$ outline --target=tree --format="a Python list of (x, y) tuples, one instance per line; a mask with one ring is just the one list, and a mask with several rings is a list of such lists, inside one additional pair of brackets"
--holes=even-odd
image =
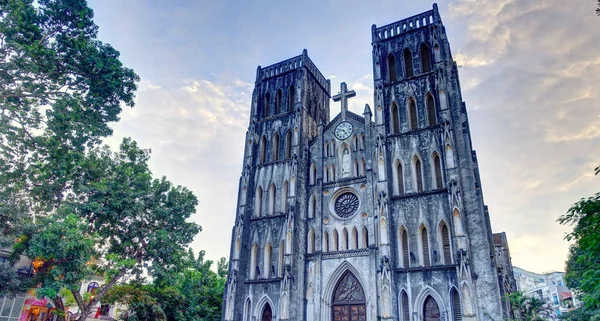
[[(600, 8), (597, 8), (596, 11), (596, 13), (599, 17), (600, 15)], [(598, 7), (600, 7), (600, 0), (598, 0)]]
[(536, 297), (528, 296), (521, 291), (517, 291), (511, 293), (507, 295), (508, 300), (515, 315), (517, 320), (524, 321), (542, 321), (547, 320), (550, 314), (549, 308), (544, 301)]
[[(91, 310), (117, 282), (125, 276), (140, 276), (146, 264), (155, 269), (167, 269), (176, 265), (179, 259), (177, 253), (182, 252), (200, 230), (199, 226), (186, 220), (196, 211), (197, 199), (190, 190), (180, 186), (175, 187), (164, 178), (154, 180), (148, 167), (149, 151), (138, 148), (137, 143), (125, 138), (118, 153), (113, 153), (106, 147), (91, 150), (81, 163), (78, 178), (72, 183), (72, 189), (61, 204), (56, 213), (38, 221), (37, 228), (32, 234), (22, 237), (16, 248), (25, 250), (28, 255), (41, 261), (33, 280), (41, 286), (37, 289), (38, 295), (53, 298), (57, 309), (64, 310), (61, 303), (60, 290), (66, 288), (71, 292), (81, 312), (79, 320), (84, 320)], [(88, 299), (79, 294), (79, 287), (82, 281), (90, 279), (94, 275), (103, 275), (107, 283)]]
[(72, 180), (78, 170), (77, 164), (83, 157), (84, 150), (98, 145), (101, 138), (112, 134), (109, 123), (117, 121), (123, 105), (134, 106), (134, 94), (139, 77), (131, 70), (120, 64), (118, 51), (96, 39), (98, 28), (93, 22), (93, 12), (84, 0), (1, 0), (0, 8), (0, 246), (10, 246), (31, 220), (32, 215), (43, 216), (56, 210), (71, 187)]
[[(127, 321), (140, 320), (139, 316), (146, 314), (150, 311), (162, 311), (166, 321), (218, 320), (221, 314), (224, 288), (226, 280), (226, 271), (227, 263), (224, 257), (218, 261), (218, 273), (211, 270), (212, 261), (204, 261), (204, 251), (199, 252), (197, 259), (191, 250), (187, 251), (180, 253), (178, 264), (169, 269), (165, 269), (158, 273), (151, 284), (141, 284), (136, 281), (129, 284), (115, 287), (107, 296), (107, 302), (113, 303), (118, 302), (129, 306), (128, 310), (122, 315), (122, 319)], [(142, 299), (132, 299), (137, 297)]]
[[(600, 197), (600, 193), (596, 193), (595, 195), (581, 200), (571, 206), (567, 213), (559, 217), (558, 221), (560, 224), (573, 226), (573, 230), (566, 235), (565, 239), (573, 242), (570, 248), (568, 259), (566, 263), (566, 281), (568, 286), (581, 293), (580, 297), (585, 304), (575, 312), (568, 315), (568, 320), (582, 320), (589, 316), (593, 316), (600, 315)], [(597, 176), (600, 172), (600, 166), (594, 169)], [(599, 320), (600, 317), (593, 317)], [(589, 318), (585, 320), (593, 320)]]

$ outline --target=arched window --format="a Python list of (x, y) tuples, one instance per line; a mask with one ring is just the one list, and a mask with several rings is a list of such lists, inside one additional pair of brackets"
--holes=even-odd
[(365, 161), (366, 160), (362, 159), (360, 165), (359, 172), (360, 176), (364, 176), (366, 175), (366, 171), (365, 167), (366, 167)]
[(268, 208), (267, 212), (269, 216), (270, 215), (274, 215), (275, 211), (276, 192), (276, 188), (274, 184), (271, 184), (269, 188)]
[(420, 55), (422, 71), (424, 73), (429, 72), (432, 70), (431, 61), (431, 55), (430, 50), (428, 46), (424, 44), (422, 44), (420, 50)]
[(454, 156), (452, 147), (450, 144), (446, 144), (445, 152), (446, 160), (446, 164), (448, 168), (454, 168), (455, 166)]
[(359, 246), (358, 241), (359, 243), (358, 236), (358, 231), (356, 227), (353, 227), (351, 236), (350, 249), (358, 249)]
[(337, 230), (334, 229), (333, 233), (332, 234), (332, 245), (331, 250), (334, 251), (339, 251), (339, 236)]
[(291, 130), (288, 130), (286, 134), (285, 141), (285, 158), (287, 159), (291, 159), (292, 149), (292, 135)]
[(341, 246), (340, 250), (348, 250), (349, 246), (348, 238), (348, 232), (346, 228), (343, 228), (341, 238), (342, 239)]
[(424, 302), (423, 311), (423, 321), (436, 321), (441, 320), (441, 315), (438, 304), (432, 296), (428, 296), (425, 300)]
[(405, 228), (402, 226), (399, 230), (399, 235), (401, 258), (401, 267), (406, 268), (408, 268), (410, 263), (409, 260), (409, 251), (408, 238), (408, 234)]
[(313, 229), (311, 228), (308, 233), (308, 244), (307, 253), (311, 254), (315, 252), (315, 233)]
[(403, 53), (404, 63), (405, 76), (406, 78), (413, 77), (414, 75), (413, 65), (412, 56), (410, 49), (406, 48)]
[(255, 212), (255, 217), (260, 217), (262, 212), (263, 194), (262, 186), (261, 188), (260, 185), (257, 189), (255, 197), (255, 208), (254, 214)]
[(368, 248), (369, 242), (368, 231), (366, 227), (367, 226), (363, 226), (361, 233), (361, 248)]
[(87, 293), (89, 293), (93, 296), (96, 295), (97, 289), (99, 288), (99, 284), (96, 282), (90, 282), (88, 285), (87, 289)]
[(239, 259), (239, 257), (241, 250), (241, 240), (239, 236), (236, 239), (234, 253), (234, 259)]
[(436, 112), (436, 110), (433, 97), (431, 94), (427, 94), (426, 99), (426, 104), (427, 116), (428, 124), (429, 126), (433, 126), (437, 125)]
[(414, 186), (416, 191), (418, 192), (422, 192), (424, 190), (423, 185), (422, 169), (422, 165), (420, 160), (416, 155), (413, 162), (414, 164), (414, 170), (415, 176), (414, 180), (415, 186)]
[(295, 86), (291, 85), (288, 90), (288, 107), (287, 111), (293, 111), (294, 101), (294, 87)]
[(282, 103), (282, 90), (280, 89), (278, 89), (276, 96), (276, 112), (274, 113), (278, 114), (281, 113)]
[(265, 247), (264, 251), (263, 266), (263, 272), (264, 278), (269, 279), (271, 276), (271, 263), (272, 247), (270, 243), (268, 242)]
[(393, 82), (397, 81), (397, 73), (395, 57), (391, 52), (388, 56), (387, 60), (388, 64), (388, 76), (389, 82)]
[(252, 316), (251, 315), (251, 302), (249, 298), (246, 301), (245, 305), (244, 314), (244, 321), (251, 321)]
[(272, 310), (272, 309), (269, 303), (266, 303), (263, 309), (260, 320), (263, 321), (271, 321), (273, 317)]
[(250, 275), (250, 279), (255, 279), (260, 275), (260, 271), (258, 267), (258, 246), (255, 242), (252, 247), (251, 254)]
[(322, 246), (323, 248), (323, 252), (329, 252), (329, 236), (328, 232), (325, 232), (323, 238), (323, 242)]
[(308, 218), (314, 218), (316, 215), (316, 199), (314, 195), (313, 194), (310, 198), (309, 202), (308, 213)]
[(350, 316), (354, 320), (362, 321), (367, 320), (366, 302), (363, 288), (358, 280), (350, 271), (346, 271), (339, 280), (333, 291), (333, 296), (331, 299), (331, 315), (333, 315), (332, 319), (337, 320), (350, 320)]
[(331, 181), (335, 181), (336, 174), (335, 170), (335, 166), (333, 163), (331, 166), (330, 179)]
[(266, 146), (267, 144), (265, 135), (264, 137), (263, 135), (260, 141), (259, 150), (260, 165), (261, 164), (265, 164), (266, 162)]
[(335, 140), (332, 139), (330, 143), (330, 151), (329, 155), (331, 156), (335, 156)]
[(422, 262), (425, 267), (429, 267), (431, 265), (430, 260), (429, 241), (427, 228), (425, 226), (421, 226), (420, 234), (422, 254)]
[(280, 243), (278, 253), (278, 277), (282, 277), (283, 275), (283, 271), (284, 253), (284, 242), (283, 239)]
[(360, 148), (361, 150), (365, 149), (365, 138), (364, 134), (361, 133), (360, 136)]
[(358, 162), (359, 161), (355, 160), (353, 166), (353, 176), (355, 177), (359, 176), (359, 167)]
[(456, 288), (452, 288), (451, 292), (452, 314), (452, 321), (462, 321), (462, 315), (460, 297), (458, 292)]
[(270, 115), (270, 95), (268, 92), (265, 96), (264, 101), (264, 117), (266, 117)]
[(401, 295), (401, 299), (402, 321), (410, 321), (410, 317), (409, 302), (408, 297), (405, 291), (403, 290), (402, 289)]
[(272, 161), (275, 162), (279, 160), (279, 134), (277, 133), (273, 136), (272, 145), (273, 143), (272, 150)]
[(408, 102), (408, 108), (409, 128), (410, 130), (414, 130), (418, 129), (418, 116), (416, 106), (414, 99), (410, 98)]
[(441, 160), (438, 153), (434, 152), (432, 156), (432, 160), (434, 168), (434, 186), (438, 189), (444, 188), (443, 187), (443, 181), (441, 165)]
[(352, 143), (352, 149), (353, 151), (357, 151), (358, 149), (358, 136), (356, 134), (353, 136)]
[(329, 170), (328, 166), (325, 166), (324, 169), (324, 176), (323, 183), (325, 183), (329, 182)]
[(400, 133), (400, 123), (398, 107), (394, 101), (391, 106), (391, 128), (392, 134), (396, 134)]
[(445, 90), (440, 90), (439, 94), (440, 108), (441, 110), (445, 110), (448, 108), (448, 104), (445, 92), (443, 91)]
[(312, 163), (310, 167), (309, 183), (310, 185), (314, 185), (316, 182), (316, 167), (315, 163)]
[(288, 203), (289, 191), (288, 183), (289, 182), (285, 181), (282, 188), (281, 210), (282, 213), (287, 213), (287, 207)]
[(402, 163), (399, 161), (397, 161), (396, 168), (396, 177), (397, 191), (397, 195), (401, 195), (405, 193), (404, 184), (404, 175)]
[(456, 235), (462, 236), (464, 232), (463, 233), (463, 229), (461, 215), (458, 209), (455, 208), (453, 211), (453, 222), (455, 234)]
[(442, 248), (441, 250), (443, 254), (444, 264), (448, 265), (452, 264), (450, 239), (449, 230), (447, 225), (445, 222), (441, 222), (443, 223), (440, 223), (440, 230), (439, 230), (441, 241)]
[(329, 143), (326, 141), (324, 145), (324, 157), (328, 157), (329, 155)]

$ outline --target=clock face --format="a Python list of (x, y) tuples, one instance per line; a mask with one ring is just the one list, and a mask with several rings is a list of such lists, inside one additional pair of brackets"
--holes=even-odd
[(336, 138), (340, 140), (343, 140), (347, 138), (352, 134), (353, 128), (352, 124), (348, 122), (341, 122), (336, 128), (334, 133)]

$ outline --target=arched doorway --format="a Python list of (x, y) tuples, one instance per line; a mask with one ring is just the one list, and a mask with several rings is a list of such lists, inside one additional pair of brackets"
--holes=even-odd
[(366, 302), (363, 289), (356, 277), (350, 272), (345, 272), (336, 286), (333, 293), (332, 306), (332, 321), (366, 321)]
[(272, 310), (269, 304), (270, 303), (266, 303), (262, 313), (261, 320), (262, 321), (272, 321)]
[(423, 313), (423, 321), (441, 321), (439, 306), (435, 300), (432, 296), (428, 296), (425, 300), (424, 302)]

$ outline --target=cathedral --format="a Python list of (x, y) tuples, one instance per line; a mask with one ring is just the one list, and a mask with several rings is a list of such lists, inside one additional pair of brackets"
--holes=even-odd
[[(472, 147), (466, 106), (462, 99), (457, 67), (436, 4), (431, 10), (381, 27), (371, 26), (374, 89), (373, 106), (366, 105), (361, 116), (348, 110), (348, 100), (357, 94), (343, 82), (337, 94), (332, 95), (330, 84), (304, 50), (301, 55), (257, 70), (239, 188), (222, 320), (251, 321), (291, 320), (298, 321), (374, 321), (378, 320), (417, 321), (502, 320), (506, 314), (501, 298), (502, 289), (488, 212), (483, 200), (476, 154)], [(340, 112), (331, 120), (330, 99)]]

